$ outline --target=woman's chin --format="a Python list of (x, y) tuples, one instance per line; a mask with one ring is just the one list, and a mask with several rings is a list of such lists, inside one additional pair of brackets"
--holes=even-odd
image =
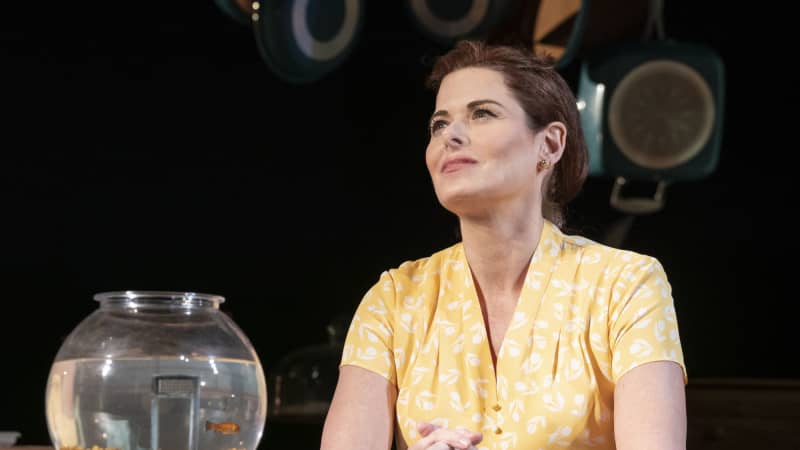
[(443, 207), (452, 213), (460, 217), (466, 217), (478, 214), (485, 209), (482, 201), (480, 201), (479, 197), (474, 195), (461, 194), (459, 195), (450, 195), (444, 198), (440, 196), (439, 200)]

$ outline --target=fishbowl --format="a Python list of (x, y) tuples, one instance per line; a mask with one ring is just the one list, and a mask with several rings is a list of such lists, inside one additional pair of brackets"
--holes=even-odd
[(258, 357), (246, 335), (218, 306), (225, 300), (220, 296), (195, 293), (146, 291), (104, 292), (94, 296), (100, 306), (84, 319), (66, 338), (52, 364), (46, 387), (46, 416), (49, 433), (55, 450), (102, 449), (137, 450), (255, 450), (261, 438), (267, 415), (267, 394), (264, 373)]

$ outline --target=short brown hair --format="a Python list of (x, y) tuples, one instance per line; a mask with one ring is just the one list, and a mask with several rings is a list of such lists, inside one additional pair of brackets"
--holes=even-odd
[(567, 129), (565, 149), (560, 160), (556, 165), (543, 190), (543, 216), (560, 227), (565, 223), (565, 205), (575, 198), (581, 189), (588, 173), (588, 155), (582, 131), (575, 97), (567, 83), (555, 69), (552, 57), (538, 56), (531, 51), (518, 47), (488, 44), (478, 41), (463, 40), (457, 43), (455, 47), (437, 59), (427, 81), (428, 87), (437, 92), (444, 77), (457, 70), (470, 67), (480, 67), (494, 70), (502, 74), (506, 85), (525, 112), (531, 129), (537, 131), (549, 123), (557, 121), (563, 123)]

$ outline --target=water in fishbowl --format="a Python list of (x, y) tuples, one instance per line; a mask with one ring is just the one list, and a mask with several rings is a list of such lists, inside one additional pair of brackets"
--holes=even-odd
[(182, 356), (178, 358), (75, 359), (54, 362), (48, 382), (46, 400), (53, 441), (62, 450), (90, 449), (149, 450), (255, 450), (262, 434), (266, 413), (266, 390), (262, 372), (253, 361), (225, 359), (196, 359)]

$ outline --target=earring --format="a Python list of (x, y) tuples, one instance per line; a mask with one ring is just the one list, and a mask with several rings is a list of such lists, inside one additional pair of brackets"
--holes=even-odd
[(550, 163), (549, 161), (543, 159), (539, 161), (536, 166), (537, 170), (537, 172), (540, 172), (544, 170), (549, 167)]

